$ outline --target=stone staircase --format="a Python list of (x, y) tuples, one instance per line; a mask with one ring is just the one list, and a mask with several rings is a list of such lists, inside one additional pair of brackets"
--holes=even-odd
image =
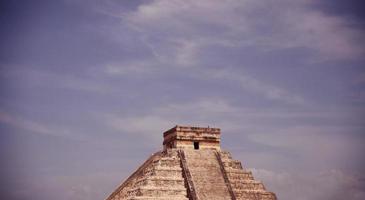
[(220, 165), (217, 159), (215, 154), (216, 150), (208, 149), (195, 150), (191, 149), (183, 149), (184, 152), (188, 169), (189, 169), (196, 193), (197, 199), (202, 200), (225, 200), (232, 199), (224, 179)]
[(266, 191), (266, 190), (262, 182), (254, 180), (252, 172), (244, 170), (242, 166), (240, 161), (233, 160), (229, 152), (219, 151), (218, 154), (218, 158), (221, 162), (223, 166), (224, 172), (228, 178), (228, 180), (234, 193), (235, 199), (240, 200), (252, 199), (257, 200), (276, 200), (276, 197), (274, 193)]

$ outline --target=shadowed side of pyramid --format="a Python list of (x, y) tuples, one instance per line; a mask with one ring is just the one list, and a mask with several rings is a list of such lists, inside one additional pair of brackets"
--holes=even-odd
[(183, 200), (187, 199), (196, 200), (225, 200), (229, 199), (236, 200), (276, 200), (275, 194), (267, 191), (261, 182), (254, 180), (251, 172), (244, 169), (239, 161), (233, 159), (229, 152), (220, 150), (220, 129), (210, 128), (177, 126), (164, 133), (163, 151), (155, 153), (112, 193), (106, 200), (165, 200), (170, 199)]

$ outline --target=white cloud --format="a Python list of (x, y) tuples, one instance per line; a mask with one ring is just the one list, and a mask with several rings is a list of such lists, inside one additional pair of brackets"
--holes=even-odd
[[(252, 77), (241, 72), (229, 71), (228, 69), (224, 70), (219, 70), (207, 68), (199, 68), (192, 71), (185, 71), (184, 73), (188, 76), (198, 79), (203, 80), (213, 80), (218, 79), (223, 82), (228, 81), (235, 82), (240, 88), (246, 92), (251, 92), (262, 96), (270, 100), (280, 101), (286, 103), (299, 105), (304, 106), (309, 104), (308, 100), (305, 99), (299, 95), (287, 90), (287, 89), (276, 86), (273, 84), (266, 83), (258, 79)], [(151, 60), (152, 61), (140, 61), (133, 63), (123, 64), (110, 64), (105, 67), (106, 74), (123, 76), (137, 74), (144, 74), (151, 73), (159, 71), (167, 71), (172, 70), (162, 66), (158, 66), (155, 62)], [(181, 62), (185, 62), (185, 59), (181, 59)], [(178, 54), (181, 56), (186, 56), (183, 54)], [(188, 58), (186, 62), (190, 61)]]
[(122, 75), (139, 74), (150, 73), (154, 71), (157, 67), (155, 63), (153, 61), (149, 60), (147, 61), (140, 61), (125, 63), (115, 63), (107, 64), (105, 67), (105, 73), (106, 73), (110, 75)]
[(57, 128), (52, 128), (46, 125), (27, 119), (25, 119), (21, 117), (17, 117), (13, 115), (4, 112), (0, 112), (0, 123), (4, 123), (13, 127), (19, 128), (28, 131), (32, 133), (47, 135), (58, 136), (63, 136), (72, 134), (67, 130), (59, 127)]
[(354, 200), (361, 200), (365, 198), (365, 191), (363, 190), (365, 183), (361, 177), (350, 173), (339, 170), (332, 170), (312, 172), (313, 173), (303, 172), (292, 173), (284, 172), (278, 172), (262, 169), (249, 169), (253, 172), (256, 179), (263, 180), (268, 189), (276, 193), (279, 199), (284, 200), (289, 200), (293, 199), (300, 200), (341, 200), (345, 199)]
[(173, 120), (162, 118), (158, 116), (154, 116), (148, 115), (133, 117), (126, 117), (114, 115), (107, 115), (106, 120), (106, 124), (110, 127), (116, 130), (121, 131), (126, 134), (131, 133), (140, 134), (149, 137), (156, 138), (153, 136), (161, 137), (161, 132), (165, 131), (166, 127), (172, 127), (175, 125)]
[(279, 128), (273, 129), (269, 132), (259, 133), (259, 132), (248, 134), (248, 139), (256, 143), (278, 150), (279, 152), (284, 151), (301, 159), (301, 166), (296, 163), (297, 167), (301, 167), (311, 169), (325, 169), (330, 166), (343, 167), (353, 166), (355, 168), (362, 156), (360, 152), (365, 151), (364, 142), (365, 142), (364, 138), (357, 136), (356, 132), (363, 130), (365, 127), (346, 127), (333, 125), (318, 125), (316, 126), (310, 125), (292, 126), (288, 125), (284, 128)]
[(82, 77), (69, 74), (64, 74), (47, 71), (41, 70), (35, 70), (31, 68), (27, 68), (23, 65), (24, 69), (18, 70), (14, 70), (10, 68), (5, 71), (9, 77), (11, 77), (15, 80), (22, 80), (17, 83), (27, 84), (27, 86), (31, 86), (35, 88), (47, 88), (58, 89), (60, 88), (80, 91), (93, 92), (101, 94), (110, 93), (115, 91), (114, 88), (108, 85), (103, 82), (98, 82), (98, 79), (96, 78), (96, 74), (87, 75), (91, 77)]
[[(275, 147), (288, 147), (287, 145), (292, 144), (293, 147), (297, 147), (301, 142), (308, 142), (307, 148), (320, 144), (330, 134), (338, 135), (349, 130), (353, 133), (361, 132), (363, 128), (361, 121), (355, 116), (353, 112), (349, 113), (346, 111), (333, 111), (316, 108), (306, 109), (296, 109), (292, 110), (288, 109), (260, 108), (237, 104), (233, 104), (230, 100), (218, 97), (211, 97), (209, 98), (199, 98), (188, 101), (177, 101), (169, 103), (157, 105), (149, 108), (144, 112), (134, 116), (126, 116), (122, 113), (108, 113), (104, 118), (110, 128), (127, 132), (134, 132), (143, 134), (162, 133), (167, 127), (171, 127), (178, 124), (183, 125), (191, 125), (214, 126), (219, 127), (228, 132), (233, 132), (242, 131), (249, 135), (252, 140), (263, 144)], [(354, 123), (346, 126), (335, 123), (339, 121), (351, 121)], [(314, 136), (319, 139), (312, 144), (310, 143)], [(287, 143), (287, 139), (293, 140), (292, 143)], [(315, 123), (320, 121), (327, 125)]]
[(26, 196), (38, 199), (52, 199), (67, 200), (71, 199), (75, 200), (92, 199), (103, 199), (115, 189), (120, 183), (120, 178), (129, 174), (126, 170), (119, 169), (119, 171), (108, 171), (88, 173), (82, 173), (82, 175), (68, 174), (56, 175), (52, 174), (47, 176), (34, 178), (23, 177), (20, 181), (22, 184), (17, 185), (17, 187), (8, 192), (12, 194), (13, 198), (21, 199)]
[(241, 73), (237, 73), (231, 72), (227, 70), (206, 70), (198, 75), (199, 77), (210, 78), (208, 79), (214, 78), (221, 79), (227, 81), (234, 81), (238, 83), (242, 89), (255, 93), (262, 95), (268, 99), (281, 101), (292, 104), (305, 105), (309, 103), (297, 94), (290, 92), (283, 88), (281, 88), (271, 84), (265, 83), (264, 82), (247, 75)]
[(318, 53), (322, 59), (344, 59), (358, 57), (364, 54), (362, 39), (364, 32), (347, 25), (351, 23), (342, 18), (334, 16), (328, 16), (310, 6), (312, 0), (295, 1), (275, 1), (271, 0), (262, 2), (251, 0), (240, 1), (236, 0), (227, 0), (223, 1), (213, 0), (186, 1), (166, 0), (155, 0), (139, 6), (137, 10), (126, 14), (122, 19), (141, 34), (158, 55), (162, 56), (171, 63), (184, 65), (188, 61), (190, 66), (197, 57), (199, 51), (209, 51), (210, 45), (237, 46), (253, 46), (260, 47), (264, 50), (300, 47), (311, 49)]
[(223, 121), (222, 116), (226, 116), (229, 114), (233, 114), (238, 111), (227, 102), (220, 99), (201, 99), (196, 101), (181, 103), (173, 103), (159, 106), (151, 109), (146, 113), (135, 116), (124, 116), (121, 114), (106, 114), (104, 118), (105, 123), (111, 128), (127, 134), (133, 133), (134, 134), (139, 134), (148, 138), (160, 138), (162, 133), (167, 129), (177, 125), (207, 126), (224, 128), (226, 130), (233, 130), (237, 128), (237, 124), (227, 119)]
[[(251, 0), (241, 1), (237, 0), (213, 1), (201, 0), (197, 1), (155, 0), (139, 5), (136, 10), (125, 12), (119, 16), (122, 21), (124, 27), (135, 31), (136, 35), (154, 55), (154, 59), (133, 62), (118, 66), (114, 65), (108, 66), (106, 71), (111, 74), (144, 73), (159, 68), (165, 69), (183, 67), (189, 67), (186, 72), (197, 70), (207, 74), (206, 78), (210, 76), (215, 78), (232, 80), (236, 82), (246, 91), (250, 91), (270, 99), (303, 106), (311, 103), (297, 92), (276, 86), (272, 83), (266, 82), (236, 71), (214, 71), (207, 66), (201, 54), (208, 52), (212, 49), (223, 52), (228, 48), (250, 47), (264, 51), (270, 51), (291, 48), (302, 48), (312, 50), (313, 59), (310, 61), (347, 59), (361, 56), (365, 52), (361, 40), (363, 32), (349, 25), (351, 23), (347, 19), (336, 16), (330, 16), (313, 8), (311, 0), (291, 1), (287, 0), (281, 1), (270, 0), (262, 2)], [(115, 11), (110, 11), (111, 15), (115, 16)], [(229, 60), (226, 60), (227, 65), (231, 65)], [(237, 69), (243, 66), (233, 66)], [(223, 55), (222, 62), (226, 59)]]
[(49, 135), (53, 135), (54, 133), (47, 127), (41, 124), (31, 121), (19, 118), (15, 118), (15, 117), (6, 113), (0, 112), (0, 122), (10, 125), (14, 127), (21, 128), (25, 130), (37, 133)]
[(157, 112), (162, 113), (183, 113), (188, 114), (190, 113), (195, 115), (200, 113), (203, 114), (207, 114), (212, 115), (222, 113), (230, 113), (234, 112), (236, 108), (229, 104), (229, 103), (222, 99), (198, 99), (200, 100), (190, 102), (180, 103), (181, 104), (176, 103), (172, 103), (161, 107), (156, 109)]
[[(289, 126), (283, 129), (278, 129), (274, 132), (268, 133), (260, 133), (249, 135), (249, 138), (256, 142), (268, 145), (275, 147), (283, 147), (293, 149), (303, 148), (308, 150), (322, 152), (320, 153), (326, 152), (330, 153), (336, 150), (344, 152), (349, 146), (348, 145), (360, 144), (355, 141), (347, 141), (348, 139), (343, 133), (344, 131), (348, 131), (351, 129), (348, 127), (338, 126), (334, 124), (330, 125), (321, 125), (315, 126), (311, 125)], [(351, 128), (356, 129), (356, 126)], [(362, 127), (359, 127), (360, 130)]]
[(361, 57), (365, 53), (361, 39), (361, 35), (365, 34), (363, 31), (349, 28), (349, 23), (345, 19), (333, 16), (328, 16), (318, 11), (306, 11), (300, 12), (296, 15), (291, 13), (286, 17), (293, 16), (287, 22), (292, 34), (293, 41), (287, 41), (286, 44), (293, 46), (304, 46), (304, 47), (316, 49), (323, 58), (328, 60), (335, 59), (344, 59), (357, 57)]

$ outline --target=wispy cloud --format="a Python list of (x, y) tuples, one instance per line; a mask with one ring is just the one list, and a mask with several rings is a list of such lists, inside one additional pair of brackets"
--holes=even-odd
[(105, 121), (106, 125), (107, 125), (113, 129), (120, 131), (124, 134), (128, 134), (128, 133), (144, 135), (145, 137), (152, 138), (161, 137), (161, 133), (168, 127), (172, 127), (176, 125), (173, 120), (162, 118), (158, 116), (146, 115), (134, 117), (126, 117), (115, 115), (110, 114), (106, 116)]
[(14, 69), (8, 68), (3, 71), (7, 76), (12, 78), (12, 80), (20, 80), (17, 84), (19, 85), (24, 84), (24, 86), (35, 88), (44, 88), (59, 89), (59, 88), (79, 91), (92, 92), (102, 94), (114, 92), (114, 88), (102, 81), (98, 82), (94, 76), (97, 76), (91, 72), (84, 76), (77, 76), (72, 74), (68, 74), (58, 73), (47, 70), (37, 70), (30, 68), (25, 67), (22, 69)]
[[(349, 130), (349, 127), (336, 126), (334, 123), (330, 125), (322, 125), (312, 126), (308, 125), (304, 126), (290, 126), (283, 129), (279, 129), (274, 132), (268, 133), (259, 133), (248, 135), (248, 138), (256, 142), (275, 147), (279, 147), (286, 148), (291, 151), (295, 150), (299, 152), (306, 153), (312, 155), (321, 154), (325, 154), (335, 156), (341, 154), (340, 152), (346, 152), (347, 150), (351, 150), (351, 148), (358, 148), (362, 146), (360, 141), (358, 139), (354, 139), (354, 141), (349, 141), (349, 138), (342, 134), (344, 131)], [(365, 127), (359, 126), (355, 126), (351, 129), (358, 129), (351, 132), (359, 132)], [(333, 152), (338, 152), (334, 155)]]
[(360, 200), (365, 198), (365, 192), (362, 188), (365, 186), (364, 177), (340, 170), (333, 169), (325, 171), (320, 171), (303, 174), (301, 173), (279, 172), (262, 169), (257, 169), (253, 168), (251, 170), (258, 179), (265, 180), (265, 185), (271, 190), (275, 191), (279, 199), (292, 199), (294, 198), (298, 200), (317, 200), (330, 199), (341, 200), (343, 199)]
[[(365, 52), (363, 42), (364, 31), (355, 26), (350, 26), (353, 22), (347, 18), (340, 16), (329, 15), (322, 11), (314, 8), (312, 0), (303, 0), (294, 2), (287, 0), (278, 2), (273, 0), (262, 2), (252, 0), (240, 1), (236, 0), (218, 1), (179, 1), (155, 0), (138, 5), (134, 10), (126, 11), (113, 4), (113, 8), (104, 9), (103, 13), (116, 17), (121, 21), (123, 27), (134, 33), (136, 38), (145, 46), (138, 47), (148, 49), (154, 58), (142, 59), (131, 58), (120, 63), (107, 65), (105, 72), (111, 74), (118, 75), (149, 73), (158, 70), (163, 73), (171, 73), (174, 69), (179, 70), (184, 69), (187, 75), (196, 73), (203, 74), (203, 78), (234, 81), (245, 91), (260, 95), (270, 100), (301, 106), (305, 106), (314, 103), (298, 91), (293, 91), (289, 87), (279, 86), (275, 83), (262, 80), (258, 77), (254, 78), (238, 69), (246, 66), (233, 66), (230, 71), (226, 66), (221, 66), (222, 70), (210, 69), (211, 61), (203, 56), (214, 50), (222, 53), (222, 62), (229, 66), (234, 65), (223, 55), (226, 50), (253, 49), (263, 52), (293, 49), (299, 49), (312, 52), (306, 62), (329, 60), (335, 60), (360, 59)], [(118, 40), (124, 37), (124, 33), (112, 35)]]
[[(364, 126), (345, 127), (333, 125), (307, 125), (297, 126), (288, 124), (283, 127), (273, 128), (265, 132), (258, 130), (258, 131), (247, 134), (247, 139), (254, 143), (270, 149), (273, 156), (268, 156), (269, 160), (272, 158), (277, 158), (271, 162), (277, 162), (278, 168), (288, 168), (285, 170), (294, 170), (292, 169), (308, 171), (325, 170), (329, 168), (329, 166), (335, 166), (340, 169), (345, 169), (349, 166), (358, 166), (352, 170), (352, 173), (358, 173), (361, 168), (364, 164), (361, 160), (362, 155), (359, 152), (365, 151), (363, 144), (365, 142), (363, 137), (360, 134), (364, 131)], [(250, 157), (251, 162), (262, 163), (269, 165), (270, 161), (266, 162), (261, 157), (255, 158), (256, 152), (251, 155), (246, 155), (246, 157)], [(285, 156), (283, 157), (283, 153), (292, 158), (293, 159), (290, 163)], [(285, 167), (289, 164), (292, 167)]]
[(122, 76), (127, 75), (125, 76), (140, 74), (149, 74), (153, 72), (157, 71), (161, 69), (153, 60), (147, 60), (145, 61), (133, 61), (126, 63), (122, 62), (120, 63), (116, 63), (106, 64), (104, 72), (109, 75), (115, 75)]
[[(62, 125), (55, 123), (51, 124), (48, 120), (47, 122), (43, 121), (38, 121), (24, 117), (20, 115), (0, 111), (0, 123), (1, 123), (16, 129), (17, 130), (21, 130), (22, 133), (31, 134), (37, 134), (41, 136), (47, 136), (64, 138), (68, 140), (83, 142), (93, 143), (94, 141), (89, 137), (85, 134), (79, 133), (81, 132), (76, 131), (75, 127), (68, 125)], [(11, 131), (8, 133), (12, 133)]]
[(319, 54), (321, 58), (330, 60), (345, 59), (362, 56), (364, 52), (362, 41), (363, 31), (350, 26), (352, 22), (347, 19), (336, 16), (329, 16), (319, 10), (315, 10), (310, 6), (313, 2), (309, 0), (293, 2), (289, 1), (271, 1), (259, 2), (251, 0), (243, 1), (232, 0), (226, 1), (178, 1), (156, 0), (139, 6), (137, 10), (126, 14), (123, 20), (142, 35), (158, 55), (163, 55), (165, 59), (176, 64), (190, 64), (200, 52), (208, 50), (210, 45), (236, 46), (252, 46), (261, 47), (261, 50), (304, 47), (314, 51)]
[(266, 83), (250, 76), (245, 74), (233, 72), (234, 71), (224, 70), (206, 70), (197, 76), (203, 77), (208, 79), (210, 78), (236, 82), (243, 90), (249, 91), (263, 96), (268, 99), (273, 100), (282, 101), (286, 103), (302, 105), (308, 105), (309, 102), (299, 95), (282, 88), (275, 86), (276, 85)]
[(32, 178), (24, 177), (19, 180), (22, 184), (16, 188), (12, 188), (14, 193), (12, 194), (12, 198), (20, 199), (25, 196), (30, 196), (37, 197), (37, 199), (54, 199), (56, 198), (62, 200), (72, 199), (77, 200), (81, 200), (86, 198), (91, 199), (95, 198), (100, 199), (105, 198), (110, 190), (120, 184), (119, 181), (121, 181), (115, 177), (121, 177), (121, 169), (118, 171), (112, 171), (95, 172), (91, 174), (87, 173), (78, 175), (72, 174), (65, 174), (59, 175), (54, 174), (37, 179)]
[(203, 99), (197, 101), (178, 104), (179, 103), (173, 103), (159, 106), (155, 108), (149, 109), (148, 113), (142, 113), (136, 116), (125, 116), (122, 114), (113, 113), (104, 115), (103, 119), (106, 125), (112, 129), (120, 131), (125, 134), (138, 134), (146, 138), (150, 138), (161, 139), (161, 133), (167, 129), (176, 125), (211, 126), (226, 128), (226, 130), (237, 128), (237, 126), (227, 120), (217, 120), (229, 113), (234, 112), (234, 108), (224, 101), (222, 100), (211, 100)]
[[(256, 142), (275, 147), (275, 140), (279, 144), (292, 145), (297, 148), (300, 142), (308, 141), (308, 145), (304, 145), (305, 148), (315, 145), (320, 146), (322, 140), (324, 140), (330, 134), (339, 135), (344, 131), (351, 129), (351, 132), (360, 132), (364, 128), (361, 124), (361, 120), (358, 120), (356, 116), (351, 115), (345, 111), (328, 111), (313, 107), (312, 110), (304, 109), (285, 110), (270, 108), (272, 109), (252, 107), (246, 105), (234, 104), (228, 99), (213, 97), (209, 98), (200, 98), (182, 102), (174, 102), (157, 105), (147, 109), (143, 112), (132, 116), (128, 116), (122, 113), (111, 113), (104, 115), (103, 120), (107, 125), (113, 129), (122, 131), (128, 133), (138, 133), (147, 136), (152, 132), (157, 134), (163, 132), (167, 127), (171, 127), (177, 124), (213, 126), (221, 127), (226, 132), (234, 132), (241, 131), (246, 132), (250, 139)], [(336, 123), (346, 121), (352, 121), (352, 126), (346, 126)], [(315, 136), (320, 138), (316, 139), (317, 143), (309, 143)], [(339, 140), (342, 146), (344, 141)], [(249, 133), (256, 134), (251, 136)], [(322, 122), (322, 125), (316, 122)], [(297, 122), (301, 122), (299, 126)]]
[(19, 117), (16, 117), (10, 114), (4, 112), (0, 112), (0, 122), (11, 126), (17, 128), (19, 128), (32, 133), (48, 135), (56, 136), (60, 136), (65, 134), (69, 134), (68, 131), (51, 129), (51, 128), (43, 124), (30, 120)]
[[(245, 92), (250, 92), (254, 94), (260, 95), (265, 98), (269, 100), (273, 100), (279, 102), (296, 105), (305, 106), (309, 105), (311, 102), (298, 94), (281, 87), (279, 87), (274, 84), (267, 83), (242, 72), (241, 69), (238, 73), (237, 69), (227, 69), (223, 70), (206, 67), (197, 67), (193, 70), (189, 70), (181, 72), (188, 76), (198, 80), (207, 81), (214, 81), (218, 80), (223, 83), (228, 82), (233, 82), (241, 88)], [(133, 62), (126, 64), (114, 64), (105, 66), (105, 72), (110, 75), (124, 76), (139, 75), (148, 75), (155, 72), (162, 72), (158, 75), (170, 73), (175, 70), (163, 65), (159, 66), (158, 64), (153, 61), (139, 61), (137, 62)]]

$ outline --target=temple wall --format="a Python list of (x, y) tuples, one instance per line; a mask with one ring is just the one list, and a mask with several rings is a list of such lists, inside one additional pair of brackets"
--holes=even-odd
[(177, 126), (169, 130), (164, 133), (164, 139), (163, 143), (164, 147), (164, 150), (171, 148), (183, 148), (194, 149), (194, 142), (199, 142), (199, 149), (215, 149), (220, 150), (220, 129), (216, 128), (209, 128), (189, 127)]

